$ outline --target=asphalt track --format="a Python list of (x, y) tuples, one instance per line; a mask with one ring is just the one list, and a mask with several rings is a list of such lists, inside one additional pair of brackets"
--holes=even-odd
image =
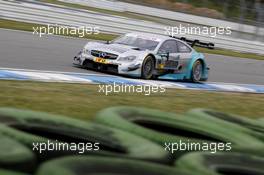
[[(100, 74), (102, 73), (78, 68), (72, 66), (72, 57), (83, 47), (87, 40), (83, 39), (54, 36), (44, 36), (40, 37), (28, 32), (24, 32), (8, 30), (1, 30), (0, 31), (0, 67), (41, 70), (86, 73), (96, 73)], [(264, 61), (249, 59), (234, 58), (227, 56), (205, 54), (210, 68), (209, 82), (217, 82), (251, 84), (255, 84), (264, 85)]]

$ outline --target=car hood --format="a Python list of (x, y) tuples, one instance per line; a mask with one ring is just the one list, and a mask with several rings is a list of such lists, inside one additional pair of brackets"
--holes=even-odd
[(85, 49), (91, 50), (95, 50), (110, 53), (120, 55), (126, 55), (131, 54), (136, 55), (141, 53), (145, 51), (143, 50), (138, 50), (138, 48), (131, 46), (119, 44), (111, 44), (103, 43), (93, 42), (89, 42), (85, 47)]

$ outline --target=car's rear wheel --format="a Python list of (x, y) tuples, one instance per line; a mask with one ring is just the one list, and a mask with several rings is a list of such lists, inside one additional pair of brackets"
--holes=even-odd
[(202, 62), (199, 60), (197, 60), (193, 65), (192, 71), (192, 75), (191, 79), (193, 82), (197, 82), (201, 81), (202, 77), (203, 67)]
[(152, 56), (147, 56), (144, 61), (142, 66), (142, 70), (141, 77), (144, 79), (151, 79), (153, 76), (154, 64), (154, 60)]

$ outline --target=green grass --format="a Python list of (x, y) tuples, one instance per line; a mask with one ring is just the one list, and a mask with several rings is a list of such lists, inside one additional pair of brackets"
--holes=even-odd
[[(198, 52), (206, 53), (222, 55), (244, 58), (260, 60), (264, 60), (264, 55), (260, 55), (249, 53), (242, 53), (229, 50), (215, 49), (214, 50), (202, 48), (196, 48)], [(0, 28), (12, 29), (19, 30), (34, 32), (33, 27), (39, 27), (44, 25), (28, 23), (15, 21), (3, 19), (0, 19)], [(97, 40), (111, 40), (117, 37), (119, 35), (117, 35), (101, 33), (99, 34), (95, 34), (87, 35), (87, 34), (82, 38)], [(68, 36), (75, 37), (79, 37), (76, 35), (66, 35)]]
[(80, 119), (89, 120), (93, 117), (95, 113), (102, 109), (112, 106), (124, 105), (135, 106), (157, 109), (170, 112), (181, 113), (185, 112), (190, 109), (197, 108), (208, 108), (242, 115), (255, 118), (264, 116), (263, 103), (264, 105), (264, 95), (258, 94), (210, 92), (205, 91), (173, 89), (167, 89), (165, 93), (159, 93), (148, 96), (136, 93), (127, 93), (111, 94), (107, 96), (98, 92), (99, 88), (98, 85), (80, 84), (50, 83), (23, 81), (11, 81), (1, 80), (0, 107), (10, 107), (35, 110), (43, 111), (58, 114), (73, 116)]

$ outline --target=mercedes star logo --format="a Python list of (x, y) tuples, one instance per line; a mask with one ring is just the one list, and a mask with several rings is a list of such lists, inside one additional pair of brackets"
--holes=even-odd
[(101, 52), (100, 57), (105, 58), (107, 54), (105, 52)]

